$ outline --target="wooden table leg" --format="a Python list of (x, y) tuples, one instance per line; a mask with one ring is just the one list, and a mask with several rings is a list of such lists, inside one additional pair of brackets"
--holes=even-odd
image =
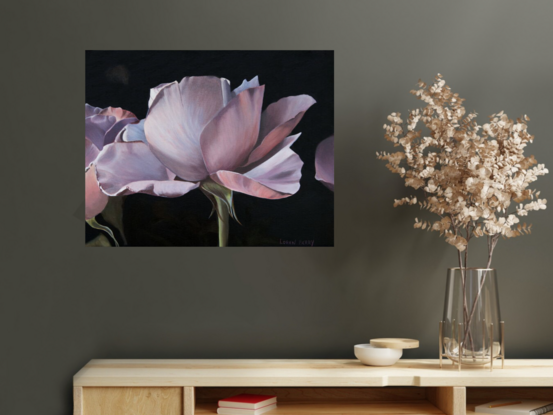
[(466, 415), (466, 387), (427, 387), (427, 398), (430, 402), (447, 415)]
[(184, 387), (183, 390), (183, 414), (186, 415), (194, 415), (195, 411), (195, 388), (193, 387)]
[(83, 388), (81, 387), (74, 387), (73, 389), (74, 411), (74, 415), (83, 415)]

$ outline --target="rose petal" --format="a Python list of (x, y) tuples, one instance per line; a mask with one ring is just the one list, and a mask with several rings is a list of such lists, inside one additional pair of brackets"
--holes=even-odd
[(288, 121), (293, 119), (302, 112), (306, 111), (316, 102), (310, 95), (300, 95), (283, 98), (267, 107), (262, 116), (262, 119), (260, 131), (260, 137), (263, 137), (267, 135), (273, 130)]
[(301, 95), (284, 98), (268, 106), (262, 115), (261, 120), (260, 131), (256, 147), (250, 155), (246, 164), (250, 164), (260, 159), (268, 153), (284, 139), (288, 136), (300, 121), (305, 113), (316, 101), (311, 97), (307, 95)]
[(100, 151), (106, 145), (111, 143), (115, 140), (118, 133), (123, 129), (125, 125), (138, 121), (134, 114), (123, 109), (110, 107), (103, 109), (95, 108), (85, 103), (85, 137), (89, 138)]
[(90, 105), (85, 103), (85, 118), (95, 115), (99, 114), (102, 110), (101, 108), (94, 107)]
[(270, 159), (282, 150), (286, 148), (290, 148), (301, 135), (303, 133), (299, 133), (292, 136), (288, 136), (268, 153), (260, 159), (251, 164), (244, 167), (241, 167), (235, 170), (240, 173), (243, 173), (251, 170)]
[(254, 196), (267, 199), (279, 199), (288, 197), (297, 192), (300, 188), (301, 170), (303, 163), (298, 155), (291, 150), (290, 148), (286, 147), (270, 159), (251, 170), (243, 174), (230, 171), (220, 171), (210, 176), (214, 181), (232, 190)]
[(105, 137), (106, 133), (113, 127), (116, 122), (116, 118), (112, 116), (94, 115), (85, 119), (85, 138), (88, 138), (100, 151), (104, 147)]
[(316, 173), (315, 178), (320, 181), (331, 190), (334, 191), (334, 136), (331, 136), (321, 142), (317, 147), (315, 157), (315, 163)]
[(146, 137), (144, 131), (144, 126), (145, 120), (142, 120), (138, 123), (130, 124), (125, 127), (118, 135), (115, 141), (132, 142), (140, 141), (147, 144)]
[(98, 149), (91, 141), (85, 137), (85, 168), (87, 168), (97, 157), (100, 151)]
[(245, 161), (255, 145), (258, 136), (264, 89), (263, 86), (245, 90), (229, 102), (209, 123), (202, 132), (200, 141), (203, 158), (209, 172), (214, 173), (220, 170), (233, 170)]
[(116, 118), (116, 122), (124, 119), (133, 118), (137, 118), (132, 112), (121, 109), (123, 108), (117, 107), (108, 107), (104, 109), (98, 114), (103, 115), (112, 116)]
[(85, 219), (88, 220), (93, 218), (102, 212), (107, 204), (108, 200), (108, 196), (103, 193), (100, 189), (97, 181), (95, 165), (93, 163), (85, 173)]
[(198, 183), (193, 183), (173, 180), (175, 176), (169, 173), (165, 167), (149, 149), (148, 145), (142, 142), (117, 142), (105, 147), (97, 159), (97, 176), (102, 190), (110, 196), (125, 195), (136, 193), (142, 193), (164, 197), (178, 197), (198, 187)]
[(110, 144), (114, 142), (117, 136), (125, 126), (130, 125), (138, 122), (138, 118), (124, 118), (114, 124), (106, 134), (104, 138), (104, 146)]
[(160, 90), (161, 90), (168, 85), (172, 84), (170, 83), (163, 83), (155, 87), (150, 89), (150, 95), (148, 104), (148, 108), (150, 108), (151, 107), (154, 100), (158, 94)]
[(185, 180), (194, 181), (202, 180), (208, 175), (200, 148), (200, 136), (205, 126), (225, 106), (225, 101), (230, 94), (230, 87), (227, 80), (211, 77), (186, 77), (179, 83), (175, 82), (162, 88), (155, 97), (151, 105), (144, 127), (146, 137), (152, 151), (165, 166)]
[(235, 97), (240, 93), (247, 89), (251, 88), (260, 87), (259, 83), (258, 76), (256, 76), (249, 81), (245, 79), (244, 79), (241, 85), (232, 91), (232, 97)]
[(99, 115), (103, 115), (115, 117), (116, 123), (106, 132), (104, 140), (104, 145), (114, 142), (117, 135), (126, 125), (133, 123), (138, 122), (137, 118), (132, 112), (124, 110), (118, 107), (107, 107), (101, 111)]

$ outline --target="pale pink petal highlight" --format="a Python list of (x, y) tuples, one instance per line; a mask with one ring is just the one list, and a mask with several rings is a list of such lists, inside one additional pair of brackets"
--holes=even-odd
[(206, 167), (211, 174), (221, 170), (233, 170), (245, 161), (256, 143), (259, 131), (260, 119), (264, 90), (264, 86), (250, 88), (242, 92), (229, 102), (210, 122), (204, 129), (201, 135), (201, 148)]
[(231, 190), (262, 198), (271, 199), (279, 199), (288, 197), (296, 193), (300, 189), (301, 170), (303, 163), (298, 155), (289, 148), (284, 148), (271, 158), (253, 169), (243, 174), (229, 171), (220, 171), (212, 175), (212, 179)]
[(104, 147), (105, 137), (106, 133), (112, 128), (117, 121), (113, 116), (94, 115), (85, 119), (85, 138), (89, 139), (100, 151)]
[(262, 115), (261, 120), (260, 131), (256, 147), (250, 155), (246, 164), (250, 164), (262, 158), (290, 134), (300, 121), (305, 113), (316, 101), (311, 97), (307, 95), (301, 95), (284, 98), (268, 106)]
[(100, 152), (97, 147), (93, 144), (91, 140), (90, 140), (85, 137), (85, 168), (87, 168), (97, 157)]
[(88, 220), (93, 218), (102, 212), (107, 204), (108, 200), (108, 196), (101, 191), (98, 185), (94, 163), (85, 173), (85, 219)]
[(149, 149), (148, 144), (138, 141), (136, 142), (117, 142), (105, 147), (97, 159), (97, 176), (102, 190), (109, 196), (126, 195), (136, 193), (142, 193), (164, 197), (176, 197), (181, 196), (198, 187), (199, 183), (195, 183), (173, 180), (176, 176), (170, 173)]
[(261, 164), (265, 163), (268, 160), (276, 155), (277, 153), (286, 148), (290, 148), (301, 135), (303, 133), (299, 133), (294, 135), (287, 137), (260, 159), (246, 166), (236, 169), (236, 171), (242, 173), (253, 169)]
[(174, 83), (162, 87), (154, 98), (144, 125), (145, 134), (152, 151), (163, 164), (181, 178), (190, 181), (198, 181), (207, 177), (208, 175), (201, 151), (200, 144), (200, 136), (204, 128), (209, 122), (224, 106), (230, 95), (230, 87), (227, 80), (211, 77), (186, 77), (179, 83)]
[[(163, 83), (155, 87), (150, 89), (150, 95), (148, 105), (148, 107), (149, 109), (152, 105), (159, 92), (160, 91), (165, 87), (171, 84), (172, 83)], [(175, 83), (177, 82), (172, 82)]]

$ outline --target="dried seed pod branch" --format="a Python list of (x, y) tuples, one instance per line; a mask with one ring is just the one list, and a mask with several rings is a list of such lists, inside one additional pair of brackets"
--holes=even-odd
[[(389, 123), (384, 125), (386, 139), (402, 150), (391, 153), (378, 151), (377, 158), (386, 160), (388, 169), (404, 178), (406, 185), (422, 192), (423, 197), (410, 196), (394, 201), (394, 206), (418, 204), (421, 208), (438, 215), (440, 219), (433, 222), (415, 219), (414, 227), (437, 232), (459, 251), (459, 264), (461, 268), (467, 266), (469, 241), (473, 238), (488, 237), (488, 269), (491, 264), (492, 256), (499, 237), (510, 238), (530, 233), (530, 226), (520, 223), (520, 217), (527, 216), (528, 212), (546, 208), (546, 199), (539, 199), (539, 192), (528, 187), (548, 171), (543, 164), (538, 164), (534, 156), (524, 156), (524, 149), (535, 138), (527, 132), (528, 116), (524, 116), (513, 122), (503, 111), (491, 116), (489, 122), (481, 126), (475, 121), (477, 113), (467, 113), (463, 105), (464, 100), (447, 85), (439, 73), (431, 86), (419, 81), (417, 90), (410, 91), (414, 96), (425, 103), (425, 107), (409, 111), (407, 119), (403, 120), (400, 113), (393, 113), (388, 116)], [(426, 136), (419, 127), (422, 122), (429, 132)], [(464, 250), (464, 265), (461, 254)]]

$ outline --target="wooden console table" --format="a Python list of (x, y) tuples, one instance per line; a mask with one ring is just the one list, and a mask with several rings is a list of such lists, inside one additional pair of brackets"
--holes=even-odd
[(174, 415), (215, 414), (218, 399), (245, 392), (277, 395), (278, 408), (266, 414), (273, 415), (316, 415), (375, 414), (460, 415), (471, 414), (475, 405), (496, 399), (511, 398), (553, 399), (553, 360), (506, 360), (504, 369), (496, 368), (492, 373), (488, 369), (464, 367), (460, 372), (447, 361), (440, 370), (438, 360), (400, 360), (395, 366), (382, 368), (365, 366), (356, 360), (92, 360), (74, 376), (74, 415)]

